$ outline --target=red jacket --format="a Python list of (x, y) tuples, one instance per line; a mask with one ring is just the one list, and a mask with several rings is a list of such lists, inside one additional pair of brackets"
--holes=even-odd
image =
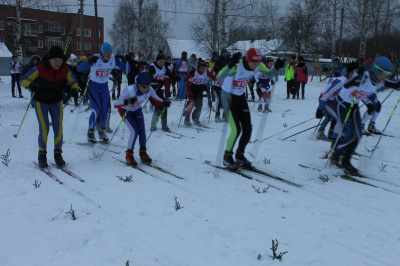
[(308, 81), (308, 76), (307, 67), (305, 63), (300, 63), (296, 66), (295, 71), (296, 81), (299, 82), (303, 82), (307, 83)]

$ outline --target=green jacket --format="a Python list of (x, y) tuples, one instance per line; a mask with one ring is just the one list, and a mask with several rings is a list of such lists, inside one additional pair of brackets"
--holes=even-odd
[(284, 78), (288, 81), (293, 80), (294, 78), (295, 69), (295, 65), (293, 64), (291, 68), (290, 66), (290, 62), (286, 67), (285, 72), (285, 76)]

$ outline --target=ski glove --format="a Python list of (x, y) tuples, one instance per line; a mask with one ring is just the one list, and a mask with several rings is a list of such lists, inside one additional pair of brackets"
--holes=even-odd
[(233, 55), (231, 61), (228, 65), (229, 68), (233, 68), (238, 62), (239, 64), (240, 59), (242, 58), (242, 54), (239, 52), (234, 54)]
[(278, 70), (284, 67), (285, 61), (279, 58), (278, 58), (275, 63), (274, 67), (277, 71)]
[(317, 109), (316, 113), (316, 117), (317, 119), (321, 119), (324, 115), (322, 110), (318, 109)]
[(190, 70), (190, 75), (193, 76), (194, 76), (195, 72), (195, 68), (192, 68), (191, 72)]
[(169, 106), (170, 108), (171, 102), (170, 100), (165, 98), (162, 103), (163, 106), (168, 108)]
[(89, 59), (89, 63), (91, 64), (95, 64), (99, 58), (99, 57), (95, 55), (93, 56)]
[(133, 104), (137, 102), (137, 97), (135, 96), (124, 100), (124, 104), (127, 105)]
[(33, 81), (33, 83), (32, 81), (29, 85), (29, 90), (31, 90), (31, 92), (34, 92), (39, 89), (39, 87), (38, 83), (37, 83)]

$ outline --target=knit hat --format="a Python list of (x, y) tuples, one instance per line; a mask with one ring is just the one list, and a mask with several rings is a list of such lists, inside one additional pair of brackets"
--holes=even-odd
[(224, 48), (221, 50), (221, 54), (225, 52), (227, 52), (227, 50), (228, 49)]
[(166, 59), (167, 60), (172, 59), (171, 56), (167, 56)]
[(161, 60), (161, 59), (165, 60), (165, 58), (166, 58), (164, 53), (161, 51), (159, 51), (158, 56), (157, 54), (156, 60)]
[(121, 49), (117, 49), (116, 52), (116, 54), (121, 54), (122, 53)]
[(136, 82), (138, 86), (142, 85), (147, 86), (149, 86), (151, 82), (150, 83), (150, 78), (149, 74), (145, 71), (140, 72), (137, 76), (136, 81)]
[(71, 61), (77, 59), (76, 55), (72, 54), (70, 56)]
[(200, 58), (199, 59), (199, 60), (197, 64), (197, 66), (198, 68), (202, 66), (208, 67), (207, 66), (207, 65), (205, 61)]
[(112, 52), (112, 45), (110, 43), (106, 42), (102, 44), (101, 48), (101, 52), (103, 53), (108, 52)]
[(64, 55), (64, 51), (58, 46), (54, 46), (50, 48), (48, 54), (48, 58), (49, 60), (55, 58), (62, 58), (63, 60), (65, 59)]
[(392, 71), (393, 67), (391, 61), (386, 57), (381, 56), (376, 59), (375, 60), (371, 69), (372, 71), (375, 75), (379, 74), (383, 74), (387, 76), (389, 76), (393, 74)]
[(261, 51), (257, 48), (251, 48), (247, 51), (245, 59), (247, 62), (260, 63), (262, 60), (262, 56)]
[(298, 59), (299, 63), (301, 61), (305, 61), (304, 60), (303, 56), (299, 56)]
[(80, 59), (82, 63), (83, 62), (87, 60), (87, 57), (86, 56), (82, 56)]

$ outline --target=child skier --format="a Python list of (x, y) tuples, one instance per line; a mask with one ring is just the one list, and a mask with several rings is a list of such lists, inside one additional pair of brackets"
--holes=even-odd
[(179, 84), (178, 87), (179, 92), (177, 98), (177, 99), (181, 99), (181, 100), (186, 98), (186, 83), (184, 80), (184, 79), (188, 72), (188, 68), (187, 53), (188, 52), (184, 51), (181, 53), (181, 57), (180, 59), (176, 61), (176, 70), (180, 78), (179, 81), (177, 80)]
[[(271, 79), (260, 71), (258, 71), (254, 76), (255, 81), (257, 85), (257, 93), (259, 97), (259, 102), (258, 111), (261, 112), (271, 112), (270, 107), (269, 109), (269, 104), (271, 100), (271, 94), (270, 81), (273, 82)], [(263, 62), (269, 70), (273, 66), (274, 62), (273, 58), (268, 57), (270, 58), (263, 58)], [(264, 106), (264, 111), (263, 108), (263, 104)]]
[[(202, 60), (198, 62), (196, 69), (192, 69), (188, 75), (183, 79), (189, 84), (190, 81), (190, 86), (188, 90), (188, 100), (183, 112), (185, 117), (184, 125), (191, 126), (190, 117), (191, 113), (192, 113), (192, 118), (195, 125), (201, 125), (199, 120), (201, 115), (201, 111), (203, 104), (203, 92), (206, 88), (206, 85), (209, 80), (215, 80), (215, 76), (208, 70), (206, 62)], [(194, 107), (195, 110), (192, 112)]]
[[(233, 171), (237, 171), (238, 164), (244, 167), (251, 168), (253, 164), (245, 158), (244, 153), (245, 148), (250, 139), (252, 129), (250, 113), (245, 95), (246, 88), (248, 83), (253, 77), (256, 72), (259, 71), (271, 78), (276, 74), (278, 70), (284, 66), (284, 61), (279, 59), (275, 62), (275, 67), (270, 70), (261, 62), (262, 58), (260, 49), (250, 48), (246, 54), (245, 60), (241, 59), (239, 53), (234, 54), (231, 62), (221, 70), (217, 77), (219, 81), (224, 81), (221, 94), (222, 102), (227, 119), (231, 128), (231, 132), (228, 138), (225, 153), (223, 159), (223, 164), (229, 169)], [(233, 158), (233, 148), (240, 133), (242, 133), (235, 156), (236, 162)]]
[[(365, 69), (361, 69), (346, 81), (338, 96), (335, 98), (334, 105), (338, 118), (335, 128), (335, 133), (337, 136), (342, 132), (334, 151), (330, 159), (331, 163), (351, 174), (357, 175), (358, 171), (350, 162), (351, 156), (355, 150), (361, 138), (361, 120), (358, 106), (358, 102), (372, 95), (383, 86), (390, 88), (394, 88), (398, 89), (400, 86), (400, 81), (393, 82), (388, 80), (388, 79), (392, 73), (392, 64), (388, 58), (384, 57), (378, 57), (373, 63), (371, 70)], [(350, 110), (350, 115), (344, 125), (345, 120)], [(340, 164), (339, 160), (342, 155), (342, 160)], [(351, 108), (352, 102), (355, 105)]]
[(47, 138), (49, 130), (49, 119), (48, 114), (50, 114), (54, 135), (54, 159), (57, 166), (61, 168), (65, 166), (65, 162), (62, 157), (63, 129), (63, 107), (62, 103), (63, 97), (63, 91), (68, 84), (78, 94), (78, 84), (71, 71), (65, 63), (64, 51), (59, 46), (52, 46), (40, 64), (29, 71), (22, 79), (22, 86), (29, 89), (34, 93), (35, 109), (39, 125), (39, 135), (38, 139), (39, 145), (38, 165), (42, 168), (47, 167)]
[(19, 82), (20, 78), (20, 69), (21, 67), (18, 61), (18, 57), (14, 55), (13, 57), (12, 55), (12, 62), (10, 62), (10, 66), (9, 68), (11, 72), (12, 84), (12, 97), (16, 97), (15, 90), (15, 84), (17, 84), (19, 94), (19, 98), (21, 98), (23, 97), (21, 89), (21, 86)]
[[(97, 142), (94, 134), (97, 118), (100, 117), (100, 124), (99, 137), (101, 141), (107, 142), (110, 140), (106, 134), (106, 128), (110, 110), (110, 97), (108, 89), (108, 82), (110, 74), (113, 68), (117, 66), (124, 71), (126, 69), (126, 65), (112, 55), (112, 47), (110, 43), (104, 42), (101, 48), (101, 52), (97, 55), (92, 56), (90, 59), (82, 63), (78, 67), (78, 71), (82, 72), (91, 67), (91, 74), (90, 72), (91, 80), (88, 89), (90, 104), (93, 111), (89, 119), (89, 127), (87, 135), (89, 142)], [(127, 72), (129, 73), (129, 67)]]
[(146, 149), (146, 136), (144, 118), (141, 105), (143, 102), (152, 97), (156, 103), (164, 108), (169, 107), (171, 102), (167, 99), (162, 99), (156, 95), (154, 89), (150, 87), (150, 75), (146, 72), (140, 72), (136, 78), (136, 83), (128, 86), (123, 89), (119, 98), (114, 104), (114, 108), (118, 108), (119, 113), (123, 118), (126, 113), (124, 121), (130, 131), (126, 153), (126, 164), (130, 166), (138, 166), (133, 156), (134, 152), (134, 147), (137, 137), (139, 137), (140, 152), (139, 155), (142, 162), (151, 164), (152, 160), (148, 155)]

